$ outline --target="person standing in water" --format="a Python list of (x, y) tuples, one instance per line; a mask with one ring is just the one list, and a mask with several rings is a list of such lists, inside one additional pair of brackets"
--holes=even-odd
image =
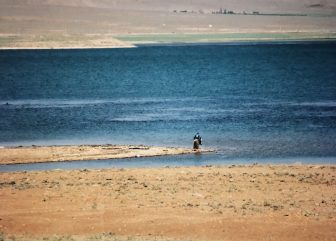
[(202, 138), (198, 132), (197, 132), (195, 136), (194, 135), (193, 149), (195, 150), (199, 149), (199, 145), (202, 145)]

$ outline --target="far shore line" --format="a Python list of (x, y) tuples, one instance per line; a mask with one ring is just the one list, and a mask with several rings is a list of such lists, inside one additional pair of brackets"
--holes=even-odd
[(0, 47), (0, 51), (14, 50), (82, 50), (99, 49), (103, 50), (104, 49), (129, 49), (141, 47), (170, 46), (185, 46), (220, 45), (256, 45), (261, 44), (259, 45), (266, 44), (291, 44), (314, 43), (336, 43), (336, 38), (316, 38), (314, 39), (285, 39), (281, 40), (277, 39), (271, 39), (263, 40), (265, 39), (257, 40), (239, 40), (217, 41), (211, 41), (197, 42), (199, 41), (191, 42), (149, 42), (134, 42), (134, 46), (104, 46), (100, 47), (94, 46), (80, 47), (82, 46), (74, 47)]
[(288, 44), (309, 43), (328, 43), (328, 42), (332, 43), (336, 43), (336, 38), (321, 38), (319, 39), (299, 39), (295, 40), (291, 39), (285, 40), (272, 39), (266, 40), (238, 40), (230, 41), (232, 40), (217, 42), (211, 42), (213, 41), (205, 42), (173, 42), (169, 43), (169, 42), (164, 43), (156, 42), (144, 42), (134, 43), (135, 47), (139, 47), (164, 46), (192, 46), (213, 45), (256, 45), (271, 44), (269, 45), (276, 44)]
[[(25, 38), (25, 36), (17, 36), (12, 39), (5, 39), (9, 36), (0, 36), (0, 39), (6, 40), (8, 43), (0, 45), (0, 50), (50, 50), (103, 49), (112, 49), (135, 48), (145, 46), (177, 46), (200, 45), (214, 45), (267, 44), (285, 44), (306, 43), (329, 42), (336, 42), (336, 33), (331, 32), (329, 33), (281, 33), (283, 32), (275, 33), (271, 32), (269, 33), (193, 33), (165, 34), (144, 34), (116, 35), (107, 40), (111, 41), (107, 44), (100, 44), (96, 42), (92, 42), (84, 37), (79, 41), (74, 41), (68, 42), (67, 38), (60, 40), (36, 41), (33, 39)], [(105, 40), (106, 36), (102, 35), (97, 41), (101, 38)]]
[(132, 48), (136, 48), (137, 46), (133, 45), (135, 46), (100, 46), (102, 47), (96, 46), (88, 46), (82, 47), (84, 46), (72, 47), (0, 47), (0, 51), (3, 50), (69, 50), (94, 49), (111, 49)]

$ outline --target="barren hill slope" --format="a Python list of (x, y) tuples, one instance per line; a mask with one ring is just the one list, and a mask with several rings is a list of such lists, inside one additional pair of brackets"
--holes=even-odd
[[(89, 46), (94, 45), (106, 47), (115, 46), (129, 46), (129, 43), (123, 43), (112, 38), (122, 35), (147, 34), (206, 34), (239, 33), (317, 33), (322, 34), (336, 33), (336, 3), (332, 0), (319, 1), (315, 0), (243, 0), (239, 1), (229, 0), (225, 1), (215, 0), (173, 0), (167, 1), (159, 0), (16, 0), (0, 0), (0, 47), (33, 47), (37, 45), (44, 47), (53, 41), (58, 43), (52, 45), (57, 48), (61, 46), (70, 47), (78, 45), (78, 41), (84, 42), (79, 46)], [(231, 11), (237, 14), (211, 14), (219, 9)], [(254, 11), (261, 14), (253, 14)]]

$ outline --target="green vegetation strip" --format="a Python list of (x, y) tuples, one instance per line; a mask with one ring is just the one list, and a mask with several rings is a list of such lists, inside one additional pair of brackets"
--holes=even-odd
[(305, 33), (223, 33), (215, 34), (207, 33), (205, 34), (151, 34), (133, 35), (129, 35), (113, 36), (117, 39), (133, 43), (181, 43), (204, 42), (218, 42), (239, 41), (243, 41), (276, 40), (306, 40), (327, 39), (336, 40), (336, 33), (323, 34)]

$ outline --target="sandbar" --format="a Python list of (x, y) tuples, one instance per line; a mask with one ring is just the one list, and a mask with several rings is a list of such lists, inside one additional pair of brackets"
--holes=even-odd
[[(135, 145), (111, 145), (107, 144), (105, 145), (74, 145), (52, 146), (28, 146), (4, 147), (0, 149), (0, 164), (15, 164), (30, 163), (53, 162), (66, 161), (89, 160), (100, 160), (122, 158), (162, 156), (165, 155), (171, 155), (190, 154), (195, 152), (192, 148), (166, 147)], [(208, 152), (212, 150), (201, 149), (196, 151), (198, 152)]]

